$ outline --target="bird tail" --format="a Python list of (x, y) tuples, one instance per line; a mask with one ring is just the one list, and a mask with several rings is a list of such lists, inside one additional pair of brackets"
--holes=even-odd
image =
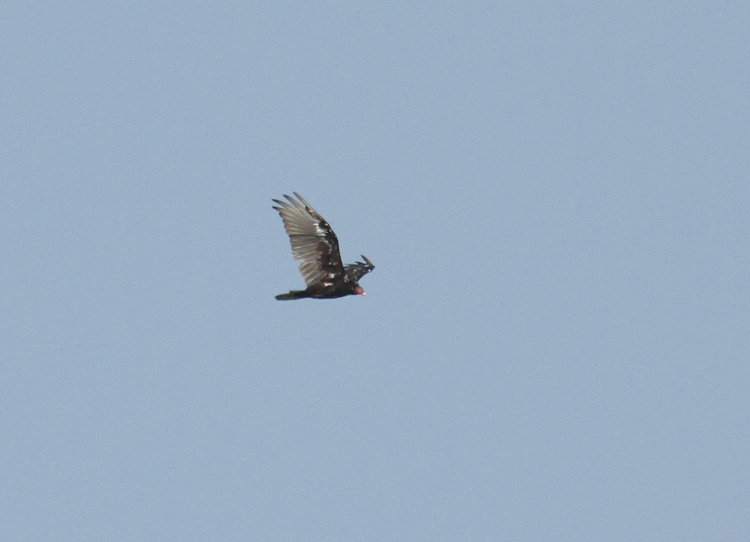
[(275, 296), (275, 299), (280, 300), (290, 300), (303, 298), (310, 297), (305, 291), (293, 290), (286, 293), (280, 294)]

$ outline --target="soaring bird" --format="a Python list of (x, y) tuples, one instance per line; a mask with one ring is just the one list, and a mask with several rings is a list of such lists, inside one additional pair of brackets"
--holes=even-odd
[(333, 230), (326, 220), (300, 195), (294, 191), (297, 200), (285, 194), (286, 201), (275, 199), (271, 200), (276, 204), (273, 208), (279, 212), (290, 240), (294, 258), (301, 261), (299, 268), (307, 286), (306, 290), (294, 290), (274, 297), (278, 300), (285, 300), (305, 298), (336, 298), (348, 295), (366, 295), (357, 280), (375, 268), (371, 261), (362, 254), (363, 262), (358, 261), (353, 264), (344, 266), (340, 254), (338, 240)]

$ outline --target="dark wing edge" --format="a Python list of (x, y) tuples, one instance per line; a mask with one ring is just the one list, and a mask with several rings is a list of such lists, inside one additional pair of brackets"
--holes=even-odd
[(347, 274), (354, 278), (357, 282), (361, 277), (375, 269), (374, 265), (366, 256), (362, 255), (361, 256), (364, 261), (365, 262), (357, 261), (353, 264), (347, 265), (345, 268)]

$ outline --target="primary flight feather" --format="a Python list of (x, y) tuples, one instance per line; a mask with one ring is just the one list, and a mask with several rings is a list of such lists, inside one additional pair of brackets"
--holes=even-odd
[(279, 212), (290, 240), (294, 258), (301, 261), (299, 268), (307, 286), (306, 290), (293, 290), (285, 294), (278, 294), (275, 299), (282, 300), (298, 299), (307, 297), (318, 298), (336, 298), (348, 295), (366, 295), (358, 282), (360, 278), (375, 268), (371, 261), (362, 254), (363, 262), (358, 261), (345, 267), (341, 259), (337, 237), (328, 222), (298, 193), (294, 192), (295, 198), (285, 195), (286, 201), (272, 199), (276, 205), (272, 207)]

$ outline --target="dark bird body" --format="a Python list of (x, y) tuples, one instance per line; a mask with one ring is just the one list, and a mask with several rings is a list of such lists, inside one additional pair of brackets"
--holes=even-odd
[(277, 205), (272, 207), (279, 212), (290, 240), (294, 258), (301, 261), (299, 268), (307, 286), (306, 290), (293, 290), (287, 293), (277, 295), (275, 299), (284, 300), (307, 298), (336, 298), (348, 295), (365, 295), (364, 291), (358, 283), (359, 279), (375, 267), (369, 259), (363, 255), (363, 261), (344, 266), (341, 259), (337, 237), (328, 222), (318, 213), (311, 206), (302, 196), (295, 192), (296, 199), (284, 194), (287, 201), (273, 200)]

